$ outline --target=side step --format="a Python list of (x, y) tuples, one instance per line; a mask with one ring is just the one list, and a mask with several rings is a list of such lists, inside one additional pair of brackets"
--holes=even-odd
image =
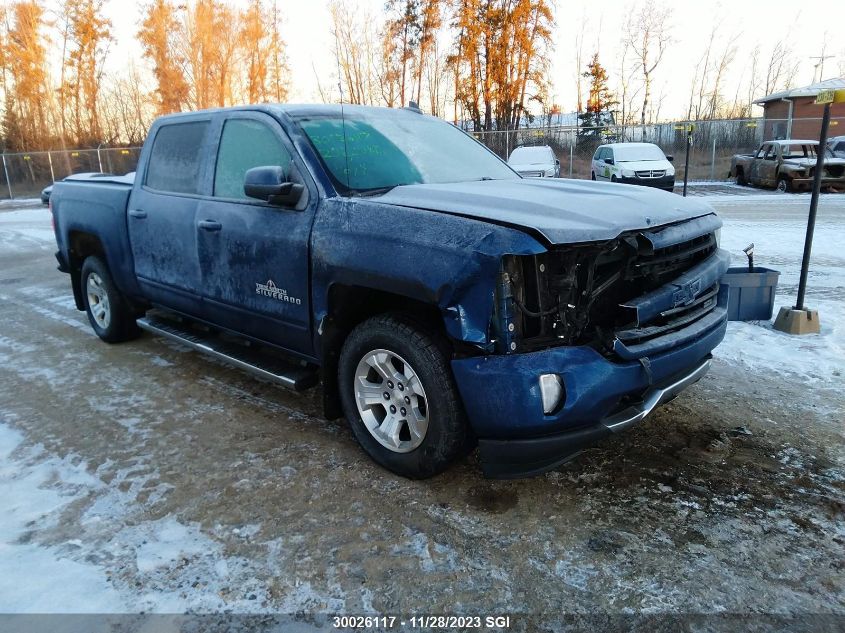
[(264, 353), (254, 348), (225, 341), (213, 333), (205, 333), (194, 329), (189, 325), (151, 315), (137, 319), (138, 326), (142, 329), (169, 339), (216, 358), (268, 380), (299, 391), (315, 386), (318, 381), (318, 371), (312, 366), (304, 366), (291, 361)]

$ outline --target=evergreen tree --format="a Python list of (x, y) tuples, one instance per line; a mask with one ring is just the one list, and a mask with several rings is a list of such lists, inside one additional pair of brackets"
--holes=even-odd
[(589, 79), (590, 84), (586, 108), (584, 112), (579, 114), (582, 129), (580, 136), (599, 136), (603, 127), (612, 123), (611, 108), (618, 103), (608, 86), (608, 75), (606, 70), (599, 62), (598, 53), (595, 53), (582, 76)]

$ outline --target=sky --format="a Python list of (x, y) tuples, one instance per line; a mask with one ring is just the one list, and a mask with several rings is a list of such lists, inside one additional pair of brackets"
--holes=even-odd
[[(686, 114), (692, 73), (703, 55), (713, 24), (719, 25), (716, 47), (737, 36), (738, 50), (725, 81), (726, 91), (732, 95), (747, 78), (750, 52), (759, 43), (765, 56), (778, 41), (787, 40), (799, 65), (794, 85), (805, 85), (819, 79), (812, 57), (821, 55), (823, 37), (827, 42), (825, 54), (834, 56), (824, 61), (824, 78), (845, 76), (845, 3), (840, 0), (778, 0), (735, 2), (719, 0), (677, 0), (670, 2), (673, 42), (655, 74), (653, 97), (661, 99), (660, 118), (683, 118)], [(559, 104), (563, 111), (574, 111), (576, 104), (575, 75), (575, 38), (584, 18), (587, 22), (584, 44), (584, 64), (598, 50), (600, 61), (609, 71), (612, 90), (616, 79), (624, 24), (638, 5), (637, 0), (607, 0), (600, 2), (581, 0), (558, 0), (555, 9), (557, 25), (553, 35), (555, 46), (550, 64), (553, 102)], [(290, 101), (295, 102), (319, 101), (318, 79), (323, 87), (335, 85), (337, 73), (331, 50), (330, 23), (327, 0), (280, 0), (284, 15), (282, 29), (292, 75)], [(114, 68), (140, 58), (140, 49), (134, 39), (140, 15), (138, 5), (112, 0), (106, 4), (115, 37), (109, 64)], [(385, 0), (356, 0), (362, 10), (378, 17)]]

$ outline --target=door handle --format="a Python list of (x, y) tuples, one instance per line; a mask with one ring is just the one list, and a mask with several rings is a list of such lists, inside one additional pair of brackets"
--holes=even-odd
[(147, 217), (147, 212), (140, 209), (133, 209), (128, 212), (131, 217), (139, 219), (143, 219)]
[(198, 227), (204, 230), (209, 231), (218, 231), (222, 229), (222, 224), (214, 220), (204, 220), (198, 222)]

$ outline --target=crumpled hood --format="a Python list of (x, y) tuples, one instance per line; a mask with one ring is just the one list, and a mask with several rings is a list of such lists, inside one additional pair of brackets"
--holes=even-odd
[(646, 187), (589, 181), (550, 179), (514, 179), (442, 184), (425, 184), (400, 186), (375, 199), (387, 204), (451, 213), (538, 231), (552, 244), (565, 244), (613, 239), (624, 231), (650, 229), (663, 225), (715, 213), (711, 206), (702, 201)]

